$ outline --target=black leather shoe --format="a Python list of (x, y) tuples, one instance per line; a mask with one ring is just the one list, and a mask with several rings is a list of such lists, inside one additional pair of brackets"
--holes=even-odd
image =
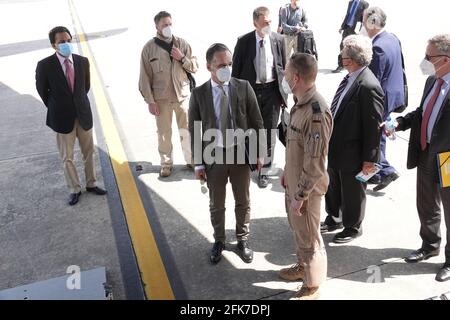
[(88, 188), (88, 187), (86, 188), (87, 192), (90, 192), (94, 193), (98, 195), (103, 195), (107, 194), (107, 191), (103, 189), (96, 186), (97, 187)]
[(338, 66), (335, 70), (332, 71), (332, 73), (340, 73), (343, 69), (343, 67), (342, 66)]
[(70, 194), (69, 199), (69, 205), (72, 206), (78, 203), (79, 199), (80, 195), (81, 197), (81, 192), (77, 192), (79, 193), (74, 193)]
[(260, 175), (258, 181), (258, 186), (261, 188), (265, 188), (267, 187), (269, 182), (268, 180), (268, 176), (266, 175)]
[(439, 249), (434, 250), (432, 251), (428, 251), (422, 248), (412, 252), (409, 256), (405, 258), (405, 262), (410, 263), (414, 263), (419, 262), (423, 260), (426, 260), (432, 257), (440, 255), (439, 254)]
[(336, 243), (347, 243), (354, 240), (362, 235), (362, 233), (361, 231), (357, 231), (353, 229), (348, 229), (346, 228), (341, 232), (335, 235), (334, 239), (333, 237), (333, 242)]
[(252, 262), (253, 258), (253, 252), (249, 247), (248, 241), (244, 240), (240, 241), (238, 241), (237, 247), (239, 254), (241, 258), (244, 262), (248, 263)]
[(445, 281), (450, 280), (450, 264), (444, 264), (444, 265), (437, 274), (435, 280), (440, 282), (444, 282)]
[(377, 186), (373, 188), (373, 191), (377, 192), (385, 188), (392, 182), (398, 179), (400, 175), (395, 172), (381, 179), (381, 181)]
[(320, 225), (321, 233), (325, 233), (334, 231), (338, 229), (342, 229), (344, 227), (342, 222), (337, 223), (334, 220), (331, 216), (327, 216), (324, 222), (321, 222), (321, 227)]
[(210, 260), (210, 261), (212, 264), (216, 264), (220, 261), (222, 256), (222, 252), (225, 248), (225, 244), (222, 242), (218, 241), (216, 242), (215, 242), (211, 251)]
[(382, 181), (381, 182), (381, 177), (374, 175), (376, 176), (371, 177), (367, 182), (367, 184), (373, 184), (377, 185), (381, 183)]

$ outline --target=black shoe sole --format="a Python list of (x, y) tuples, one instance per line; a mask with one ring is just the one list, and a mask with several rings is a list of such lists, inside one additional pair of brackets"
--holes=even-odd
[(322, 234), (325, 233), (332, 232), (336, 230), (342, 229), (345, 227), (342, 225), (338, 225), (334, 226), (328, 226), (326, 229), (321, 227), (320, 231)]

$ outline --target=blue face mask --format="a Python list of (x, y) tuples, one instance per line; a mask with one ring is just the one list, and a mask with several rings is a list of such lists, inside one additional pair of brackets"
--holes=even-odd
[(66, 43), (62, 43), (58, 44), (59, 53), (65, 57), (69, 57), (72, 53), (73, 51), (73, 47), (71, 43), (67, 42)]

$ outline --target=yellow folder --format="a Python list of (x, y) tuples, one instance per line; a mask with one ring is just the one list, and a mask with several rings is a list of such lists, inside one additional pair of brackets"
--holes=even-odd
[(446, 152), (443, 152), (438, 154), (438, 163), (439, 167), (440, 183), (442, 188), (449, 187), (450, 187), (450, 151)]

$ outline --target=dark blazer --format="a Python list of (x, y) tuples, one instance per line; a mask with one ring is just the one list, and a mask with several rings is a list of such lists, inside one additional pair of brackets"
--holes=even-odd
[[(399, 124), (397, 130), (401, 131), (411, 129), (409, 142), (407, 164), (407, 168), (410, 169), (417, 167), (419, 157), (421, 150), (420, 139), (423, 108), (424, 101), (430, 93), (437, 79), (434, 77), (429, 77), (426, 82), (420, 107), (404, 116), (396, 119)], [(442, 152), (450, 151), (450, 92), (449, 92), (437, 117), (432, 133), (430, 141), (429, 152), (435, 155)], [(436, 161), (436, 170), (437, 168), (437, 159)]]
[(347, 27), (346, 22), (350, 13), (351, 5), (352, 7), (353, 0), (349, 1), (349, 2), (347, 10), (346, 15), (341, 26), (341, 29), (350, 29), (354, 31), (358, 22), (362, 23), (364, 10), (368, 8), (369, 5), (367, 1), (361, 0), (357, 9), (355, 18), (354, 23), (352, 26), (348, 26)]
[(379, 159), (379, 154), (381, 131), (378, 126), (382, 123), (383, 105), (383, 91), (378, 81), (369, 68), (365, 68), (358, 77), (345, 95), (339, 108), (334, 118), (334, 125), (329, 148), (329, 167), (346, 172), (356, 172), (361, 170), (363, 162), (368, 162), (377, 163)]
[[(256, 86), (256, 69), (255, 65), (256, 51), (256, 37), (255, 30), (238, 38), (234, 51), (233, 57), (232, 74), (233, 77), (249, 81), (250, 84), (254, 90)], [(275, 76), (278, 83), (280, 93), (283, 99), (284, 104), (287, 105), (287, 95), (282, 89), (282, 81), (284, 74), (285, 64), (286, 66), (285, 47), (283, 36), (273, 32), (270, 35), (270, 41), (275, 62)]]
[(55, 54), (44, 59), (38, 62), (36, 70), (36, 88), (43, 102), (47, 108), (47, 117), (46, 124), (56, 132), (65, 134), (69, 133), (73, 130), (75, 119), (78, 118), (81, 127), (85, 130), (91, 129), (93, 125), (92, 114), (89, 100), (87, 95), (90, 88), (90, 79), (89, 62), (87, 58), (73, 54), (73, 62), (75, 76), (74, 93), (70, 90), (61, 65), (55, 53)]
[[(202, 143), (201, 138), (205, 132), (210, 129), (217, 129), (212, 90), (211, 81), (209, 80), (202, 85), (194, 89), (191, 94), (188, 117), (189, 121), (189, 128), (191, 139), (191, 149), (193, 153), (194, 161), (195, 165), (202, 165), (204, 160), (198, 161), (199, 157), (194, 154), (201, 151), (195, 146), (202, 146), (201, 149), (202, 156), (205, 147), (212, 142), (206, 141)], [(249, 129), (254, 129), (257, 131), (264, 128), (264, 126), (255, 93), (247, 81), (233, 78), (230, 81), (230, 94), (232, 118), (236, 129), (241, 129), (245, 132)], [(201, 123), (201, 132), (199, 126), (194, 125), (196, 121)], [(265, 143), (265, 139), (259, 139), (262, 141)]]
[(400, 43), (397, 37), (390, 33), (384, 31), (373, 39), (373, 56), (372, 61), (369, 67), (379, 81), (385, 94), (384, 108), (385, 110), (385, 117), (399, 106), (403, 105), (405, 101), (402, 59), (402, 52)]

